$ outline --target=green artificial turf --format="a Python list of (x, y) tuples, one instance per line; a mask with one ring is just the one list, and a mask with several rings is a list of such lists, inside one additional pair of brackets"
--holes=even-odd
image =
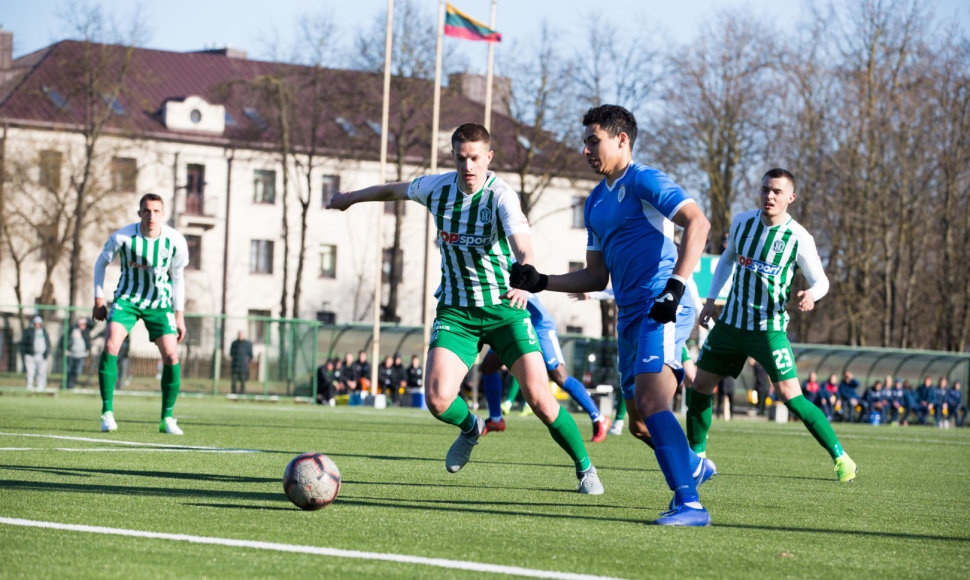
[[(175, 408), (184, 437), (158, 434), (159, 397), (117, 397), (118, 432), (100, 433), (98, 397), (73, 394), (50, 399), (6, 392), (0, 398), (0, 517), (35, 521), (454, 560), (553, 572), (550, 578), (579, 574), (632, 578), (942, 578), (964, 576), (970, 564), (970, 430), (835, 424), (844, 448), (861, 467), (856, 483), (839, 484), (828, 456), (798, 423), (779, 424), (758, 420), (715, 421), (707, 448), (720, 473), (701, 488), (701, 499), (713, 517), (712, 528), (670, 528), (648, 525), (665, 508), (671, 496), (651, 451), (626, 433), (587, 447), (607, 492), (600, 497), (577, 494), (574, 468), (536, 417), (507, 416), (508, 430), (486, 435), (461, 473), (448, 474), (443, 459), (458, 431), (417, 409), (328, 408), (290, 402), (260, 403), (185, 396)], [(0, 523), (2, 578), (482, 578), (495, 574), (416, 563), (177, 541)], [(341, 469), (342, 487), (336, 502), (321, 511), (305, 512), (294, 507), (282, 493), (281, 477), (288, 460), (305, 450), (327, 453)], [(592, 432), (586, 415), (575, 415), (585, 438)]]

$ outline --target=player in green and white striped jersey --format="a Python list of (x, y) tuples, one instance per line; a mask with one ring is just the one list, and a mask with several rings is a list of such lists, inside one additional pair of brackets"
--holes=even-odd
[(788, 214), (787, 208), (796, 199), (794, 175), (783, 169), (771, 169), (763, 178), (760, 197), (761, 209), (740, 214), (733, 219), (726, 247), (715, 270), (707, 300), (700, 313), (700, 323), (706, 326), (714, 313), (715, 298), (738, 265), (725, 307), (703, 346), (697, 362), (698, 370), (689, 401), (686, 430), (692, 449), (700, 454), (705, 452), (707, 435), (712, 419), (713, 389), (724, 376), (738, 377), (749, 355), (762, 365), (788, 408), (832, 456), (839, 481), (852, 481), (856, 475), (856, 465), (843, 450), (825, 414), (802, 395), (794, 360), (786, 333), (789, 316), (786, 309), (796, 268), (803, 270), (809, 289), (796, 292), (800, 311), (814, 310), (815, 302), (827, 293), (829, 286), (812, 236)]
[[(185, 337), (184, 306), (185, 298), (183, 273), (188, 261), (187, 243), (182, 235), (163, 223), (164, 205), (161, 196), (146, 193), (139, 202), (139, 222), (121, 228), (110, 236), (96, 262), (94, 272), (94, 288), (95, 304), (92, 315), (95, 320), (108, 320), (105, 348), (99, 363), (99, 383), (102, 400), (101, 431), (115, 431), (117, 427), (113, 412), (113, 395), (117, 379), (117, 357), (123, 342), (139, 319), (143, 321), (149, 333), (149, 337), (158, 347), (162, 357), (162, 410), (159, 431), (170, 434), (183, 434), (172, 414), (180, 385), (180, 367), (178, 359), (178, 344)], [(104, 281), (106, 268), (118, 256), (122, 273), (113, 298), (112, 311), (108, 313), (105, 302)]]
[(510, 287), (510, 272), (514, 263), (527, 264), (532, 262), (531, 234), (517, 194), (488, 168), (492, 155), (489, 132), (481, 125), (466, 122), (453, 133), (452, 144), (456, 172), (419, 177), (413, 181), (389, 183), (334, 195), (326, 207), (342, 211), (359, 202), (403, 200), (411, 199), (427, 207), (435, 221), (441, 253), (442, 281), (437, 293), (438, 303), (425, 374), (427, 405), (434, 417), (462, 430), (446, 456), (446, 469), (454, 474), (465, 465), (485, 428), (483, 419), (471, 413), (459, 392), (461, 383), (484, 345), (488, 343), (518, 380), (528, 403), (575, 464), (581, 494), (602, 494), (603, 489), (573, 418), (562, 409), (549, 390), (547, 373), (537, 337), (526, 308), (528, 293)]

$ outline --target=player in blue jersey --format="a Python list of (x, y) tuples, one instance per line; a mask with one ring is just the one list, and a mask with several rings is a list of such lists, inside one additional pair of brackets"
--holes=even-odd
[[(586, 200), (584, 217), (588, 235), (586, 267), (560, 276), (539, 274), (532, 265), (514, 266), (511, 285), (535, 292), (545, 289), (573, 293), (603, 290), (611, 280), (619, 313), (617, 326), (619, 365), (623, 397), (636, 403), (628, 406), (631, 433), (653, 445), (659, 465), (674, 496), (670, 509), (653, 522), (662, 525), (709, 526), (711, 517), (699, 501), (696, 486), (712, 474), (713, 465), (691, 453), (685, 433), (668, 405), (682, 377), (681, 351), (676, 349), (676, 318), (686, 283), (702, 253), (711, 226), (697, 204), (662, 171), (632, 161), (632, 151), (637, 134), (636, 119), (627, 109), (614, 105), (604, 105), (589, 110), (584, 117), (584, 154), (593, 170), (604, 177)], [(675, 224), (684, 228), (679, 251), (673, 240)]]
[[(566, 372), (555, 321), (534, 293), (529, 295), (526, 307), (537, 335), (550, 379), (572, 397), (589, 416), (593, 424), (594, 431), (591, 442), (601, 442), (606, 436), (610, 427), (610, 419), (602, 415), (599, 409), (581, 382)], [(489, 418), (485, 424), (488, 431), (505, 431), (505, 422), (502, 416), (502, 384), (499, 372), (502, 364), (496, 353), (490, 350), (481, 366), (483, 388), (489, 411)]]

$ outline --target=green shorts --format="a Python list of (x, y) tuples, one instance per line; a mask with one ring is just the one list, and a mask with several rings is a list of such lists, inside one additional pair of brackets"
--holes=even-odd
[(113, 303), (111, 311), (108, 317), (108, 321), (122, 324), (130, 334), (131, 330), (139, 319), (143, 320), (151, 342), (164, 335), (178, 333), (175, 317), (171, 308), (157, 309), (149, 309), (137, 307), (127, 300), (119, 299)]
[(485, 307), (466, 307), (438, 306), (430, 340), (430, 348), (442, 347), (456, 354), (470, 369), (484, 345), (489, 345), (508, 368), (523, 355), (532, 352), (541, 352), (539, 341), (527, 310), (513, 308), (505, 301), (503, 304)]
[(741, 330), (718, 321), (708, 336), (700, 352), (697, 362), (698, 368), (717, 375), (737, 377), (741, 372), (748, 356), (752, 357), (762, 365), (772, 382), (776, 382), (798, 377), (789, 339), (784, 331), (755, 331)]

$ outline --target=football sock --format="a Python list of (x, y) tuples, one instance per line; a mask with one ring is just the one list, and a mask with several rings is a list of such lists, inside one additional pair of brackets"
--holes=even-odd
[(809, 401), (802, 395), (798, 395), (785, 403), (793, 415), (800, 419), (808, 430), (830, 455), (834, 459), (844, 454), (839, 441), (830, 423), (821, 410)]
[(577, 474), (588, 469), (591, 464), (582, 437), (574, 420), (571, 415), (560, 407), (559, 413), (554, 421), (547, 426), (553, 438), (566, 452), (575, 463)]
[(713, 396), (696, 391), (689, 387), (686, 392), (687, 401), (686, 424), (686, 434), (691, 449), (696, 453), (701, 453), (706, 451), (707, 436), (712, 423), (713, 411)]
[(627, 412), (627, 406), (626, 401), (623, 397), (621, 393), (617, 399), (616, 406), (616, 410), (615, 414), (614, 421), (619, 421), (624, 420)]
[(655, 452), (658, 462), (670, 489), (674, 491), (676, 505), (698, 501), (698, 495), (689, 462), (690, 449), (684, 432), (673, 413), (669, 410), (655, 413), (645, 419), (645, 423), (656, 447)]
[(161, 418), (173, 417), (173, 410), (180, 388), (180, 362), (173, 365), (164, 365), (162, 369), (161, 387), (162, 393), (162, 407)]
[(514, 402), (520, 391), (520, 386), (518, 382), (513, 375), (510, 379), (508, 392), (506, 398), (506, 400), (510, 402)]
[(594, 422), (600, 419), (601, 414), (597, 406), (590, 396), (585, 387), (579, 380), (570, 375), (564, 382), (562, 387), (587, 413)]
[(102, 401), (102, 414), (108, 412), (113, 412), (113, 396), (117, 380), (117, 355), (111, 355), (103, 352), (99, 362), (98, 373), (100, 394)]
[(475, 423), (475, 416), (470, 411), (465, 401), (459, 395), (452, 403), (446, 411), (436, 418), (441, 421), (459, 427), (463, 433), (470, 432)]
[(499, 371), (494, 373), (486, 374), (482, 374), (482, 381), (484, 394), (486, 399), (490, 418), (497, 421), (502, 418), (501, 401), (502, 403), (502, 383)]

